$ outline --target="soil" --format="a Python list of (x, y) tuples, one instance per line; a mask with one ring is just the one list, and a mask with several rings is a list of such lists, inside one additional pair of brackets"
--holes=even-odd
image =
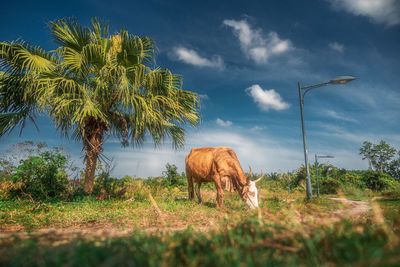
[(338, 210), (334, 211), (333, 214), (337, 219), (339, 222), (339, 220), (347, 218), (356, 219), (366, 214), (371, 208), (370, 204), (368, 202), (362, 201), (353, 200), (349, 200), (345, 198), (329, 198), (332, 200), (339, 201), (348, 206), (346, 209)]

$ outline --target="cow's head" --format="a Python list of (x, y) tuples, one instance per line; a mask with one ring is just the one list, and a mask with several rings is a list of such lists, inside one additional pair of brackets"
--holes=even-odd
[(252, 170), (250, 166), (250, 173), (248, 177), (247, 178), (247, 183), (245, 187), (247, 192), (243, 192), (248, 195), (244, 197), (246, 203), (249, 207), (249, 208), (253, 209), (258, 207), (258, 190), (255, 184), (262, 180), (263, 176), (263, 171), (261, 171), (261, 176), (257, 179), (252, 181), (251, 179), (252, 175)]

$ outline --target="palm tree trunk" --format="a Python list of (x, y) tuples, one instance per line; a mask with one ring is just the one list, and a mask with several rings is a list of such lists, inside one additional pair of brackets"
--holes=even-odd
[(93, 187), (96, 167), (98, 158), (102, 151), (103, 137), (104, 133), (107, 129), (107, 125), (103, 122), (92, 117), (91, 117), (86, 120), (83, 136), (83, 142), (85, 151), (86, 169), (84, 185), (84, 191), (90, 195), (93, 191)]
[(97, 163), (98, 155), (92, 151), (86, 151), (86, 169), (84, 185), (84, 191), (89, 194), (91, 194), (93, 191), (94, 180), (96, 167)]

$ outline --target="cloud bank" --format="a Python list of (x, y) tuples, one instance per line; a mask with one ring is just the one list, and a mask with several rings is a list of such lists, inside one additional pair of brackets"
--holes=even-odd
[(389, 26), (400, 24), (400, 2), (397, 0), (329, 0), (333, 7), (338, 9), (343, 10), (358, 16), (364, 16), (368, 17), (373, 21), (377, 23), (381, 23), (386, 24)]
[(290, 40), (284, 40), (279, 37), (277, 33), (272, 31), (265, 36), (260, 29), (252, 29), (248, 22), (245, 20), (224, 20), (223, 24), (232, 28), (234, 34), (238, 37), (240, 44), (242, 50), (247, 57), (251, 59), (255, 62), (259, 64), (267, 62), (270, 57), (284, 53), (292, 49), (293, 46)]
[(205, 58), (200, 56), (197, 52), (191, 49), (188, 49), (184, 47), (175, 47), (174, 50), (174, 56), (176, 56), (178, 60), (183, 62), (189, 64), (200, 67), (210, 67), (214, 68), (223, 69), (224, 67), (224, 63), (221, 57), (219, 56), (215, 56), (210, 59)]
[(175, 164), (178, 168), (179, 173), (185, 171), (185, 158), (189, 153), (192, 148), (205, 147), (218, 147), (223, 146), (232, 148), (236, 153), (243, 169), (247, 171), (250, 164), (254, 172), (260, 173), (262, 168), (264, 172), (279, 171), (289, 171), (298, 168), (304, 160), (300, 144), (298, 147), (288, 147), (286, 143), (281, 143), (275, 140), (271, 142), (271, 138), (251, 134), (234, 129), (204, 129), (203, 131), (197, 132), (191, 132), (188, 136), (185, 150), (181, 151), (175, 151), (165, 146), (164, 148), (155, 150), (150, 144), (146, 145), (140, 150), (125, 149), (115, 146), (115, 150), (108, 149), (107, 155), (114, 158), (116, 165), (113, 174), (117, 176), (128, 175), (140, 177), (159, 176), (165, 169), (166, 163)]
[(258, 105), (262, 110), (267, 111), (270, 109), (279, 110), (283, 110), (289, 108), (289, 104), (283, 101), (282, 97), (273, 89), (268, 90), (264, 90), (257, 84), (255, 84), (244, 90), (253, 98), (254, 102), (258, 104)]
[[(171, 148), (167, 148), (167, 144), (161, 149), (156, 149), (149, 143), (139, 150), (130, 148), (122, 149), (118, 145), (114, 145), (114, 149), (108, 148), (106, 153), (108, 157), (113, 157), (116, 163), (116, 167), (113, 174), (117, 176), (128, 175), (140, 177), (159, 176), (165, 169), (166, 163), (175, 164), (178, 168), (179, 173), (185, 171), (185, 158), (192, 148), (205, 147), (215, 147), (224, 146), (232, 148), (236, 153), (243, 169), (247, 172), (249, 164), (255, 172), (260, 173), (262, 168), (265, 172), (292, 171), (300, 167), (304, 162), (304, 157), (300, 134), (297, 141), (277, 138), (266, 135), (266, 133), (243, 131), (234, 128), (228, 129), (212, 129), (208, 128), (197, 132), (190, 132), (187, 139), (186, 148), (182, 151), (175, 151)], [(331, 161), (334, 165), (350, 169), (366, 169), (368, 166), (366, 162), (361, 159), (357, 149), (345, 150), (329, 145), (326, 148), (315, 145), (310, 147), (309, 154), (312, 155), (317, 152), (327, 151), (336, 157)], [(371, 139), (364, 139), (353, 132), (349, 137), (343, 129), (332, 129), (333, 132), (327, 131), (321, 131), (321, 133), (332, 135), (337, 140), (347, 140), (359, 147), (360, 140), (373, 140)]]

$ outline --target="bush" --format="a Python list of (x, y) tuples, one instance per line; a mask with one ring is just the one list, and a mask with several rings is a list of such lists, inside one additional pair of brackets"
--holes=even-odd
[(10, 180), (6, 180), (4, 181), (0, 181), (0, 199), (2, 199), (7, 200), (12, 198), (13, 196), (12, 192), (17, 191), (15, 190), (20, 190), (22, 186), (22, 183), (20, 182), (14, 183), (14, 182)]
[(127, 198), (132, 198), (136, 201), (147, 201), (148, 199), (148, 194), (150, 191), (150, 186), (143, 181), (146, 181), (140, 178), (134, 178), (127, 176), (126, 176), (122, 178), (123, 183), (126, 190), (126, 194), (124, 196)]
[(347, 172), (343, 175), (339, 176), (339, 179), (342, 184), (346, 187), (354, 187), (362, 189), (366, 188), (366, 185), (360, 174), (358, 174), (354, 172)]
[(377, 191), (395, 189), (399, 186), (399, 182), (396, 181), (393, 177), (388, 174), (384, 173), (381, 173), (378, 171), (369, 170), (362, 173), (361, 177), (367, 188)]
[(329, 178), (321, 179), (320, 182), (320, 193), (325, 194), (336, 194), (340, 188), (342, 184), (336, 179), (328, 177)]
[(94, 180), (93, 194), (96, 195), (99, 199), (103, 200), (105, 198), (110, 198), (121, 197), (125, 194), (126, 190), (124, 188), (124, 182), (123, 180), (111, 177), (109, 173), (107, 172), (103, 172)]
[(31, 156), (21, 162), (21, 163), (16, 169), (12, 177), (13, 182), (21, 185), (10, 190), (11, 197), (15, 198), (20, 197), (24, 198), (28, 197), (37, 200), (44, 200), (66, 198), (69, 192), (69, 183), (66, 172), (64, 170), (66, 167), (68, 162), (67, 158), (56, 149), (52, 151), (47, 151), (42, 153), (38, 156)]

